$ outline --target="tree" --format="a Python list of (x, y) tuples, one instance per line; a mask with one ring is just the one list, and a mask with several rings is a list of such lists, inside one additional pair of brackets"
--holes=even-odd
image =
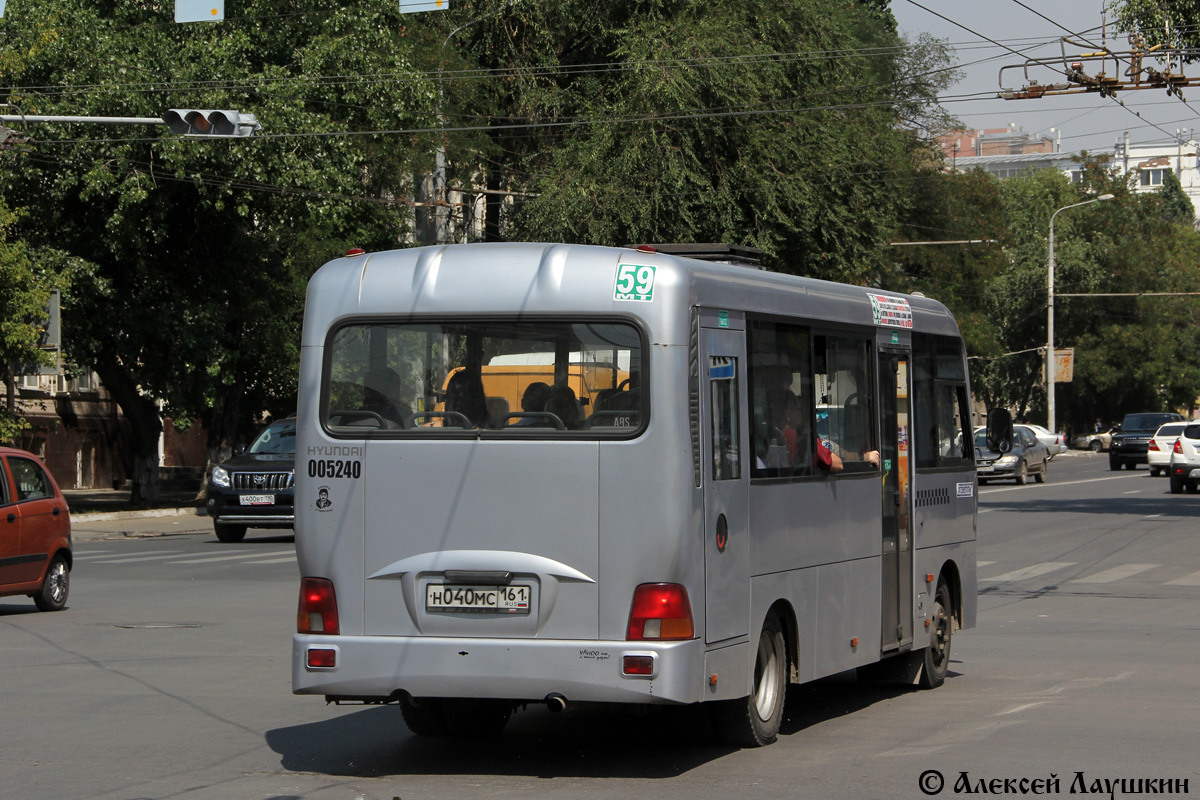
[(1162, 202), (1162, 215), (1167, 222), (1183, 224), (1194, 226), (1196, 218), (1196, 211), (1190, 199), (1184, 191), (1178, 178), (1172, 170), (1166, 170), (1163, 185), (1159, 191)]
[(54, 283), (44, 275), (39, 275), (25, 242), (9, 240), (9, 232), (18, 216), (0, 201), (0, 372), (6, 391), (6, 401), (0, 408), (0, 443), (12, 442), (25, 426), (24, 421), (15, 414), (15, 398), (14, 379), (21, 368), (52, 363), (50, 355), (38, 345), (45, 328), (48, 300)]
[(1116, 22), (1120, 29), (1135, 32), (1147, 47), (1170, 45), (1181, 50), (1180, 54), (1185, 61), (1195, 61), (1197, 57), (1196, 47), (1200, 44), (1200, 33), (1196, 26), (1200, 19), (1200, 0), (1173, 0), (1169, 4), (1158, 0), (1114, 0), (1110, 7), (1116, 12)]
[(245, 16), (216, 25), (173, 25), (161, 7), (72, 0), (8, 9), (4, 50), (22, 59), (0, 59), (1, 80), (13, 87), (8, 98), (27, 113), (155, 117), (171, 106), (254, 110), (272, 135), (228, 141), (179, 139), (162, 128), (43, 127), (28, 147), (6, 154), (0, 189), (31, 209), (20, 230), (31, 242), (60, 247), (92, 265), (64, 301), (64, 332), (73, 356), (94, 368), (132, 424), (133, 500), (154, 500), (157, 494), (157, 448), (162, 412), (175, 416), (200, 416), (210, 422), (210, 460), (228, 453), (239, 427), (261, 411), (293, 411), (303, 286), (310, 271), (348, 246), (392, 247), (405, 225), (403, 190), (417, 154), (433, 151), (397, 137), (347, 135), (359, 130), (392, 130), (400, 119), (415, 127), (431, 127), (437, 99), (430, 80), (411, 65), (427, 40), (404, 35), (397, 9), (344, 8), (330, 0), (300, 16), (279, 0), (260, 0), (242, 8)]
[(899, 129), (899, 122), (919, 116), (948, 72), (921, 73), (898, 37), (886, 4), (875, 2), (841, 8), (835, 13), (814, 0), (772, 6), (720, 4), (705, 0), (600, 3), (571, 2), (507, 7), (459, 34), (463, 57), (510, 70), (511, 90), (489, 97), (494, 120), (543, 123), (543, 129), (495, 132), (493, 149), (468, 166), (473, 167), (493, 154), (512, 154), (500, 166), (483, 169), (506, 184), (519, 183), (527, 195), (506, 230), (513, 238), (605, 244), (724, 241), (761, 247), (775, 269), (867, 283), (878, 271), (880, 242), (887, 240), (904, 199), (893, 177), (910, 169), (919, 144)]

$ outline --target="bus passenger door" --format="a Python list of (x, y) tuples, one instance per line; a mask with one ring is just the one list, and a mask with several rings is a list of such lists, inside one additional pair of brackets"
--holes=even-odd
[(905, 353), (880, 351), (881, 421), (881, 441), (880, 462), (882, 473), (882, 593), (881, 646), (882, 652), (894, 651), (912, 642), (913, 634), (911, 627), (913, 600), (913, 560), (910, 524), (911, 516), (911, 467), (909, 455), (910, 429), (909, 373), (910, 357)]
[[(747, 446), (742, 404), (746, 392), (745, 331), (702, 327), (711, 321), (702, 315), (700, 380), (702, 459), (702, 482), (704, 499), (705, 607), (705, 641), (711, 643), (749, 634), (749, 597), (748, 484), (751, 454)], [(723, 312), (718, 319), (727, 326), (743, 327), (743, 321)], [(719, 324), (715, 314), (710, 323)]]

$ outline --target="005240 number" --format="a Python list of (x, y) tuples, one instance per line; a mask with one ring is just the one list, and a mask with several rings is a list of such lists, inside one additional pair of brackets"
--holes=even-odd
[(308, 464), (308, 476), (314, 478), (340, 478), (357, 479), (361, 478), (362, 467), (360, 461), (356, 460), (322, 459), (309, 459)]

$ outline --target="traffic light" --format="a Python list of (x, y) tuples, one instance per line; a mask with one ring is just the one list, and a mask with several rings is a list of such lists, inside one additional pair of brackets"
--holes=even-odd
[(170, 109), (161, 116), (171, 132), (196, 137), (212, 138), (235, 137), (247, 137), (262, 127), (253, 114), (244, 114), (231, 110), (189, 109)]

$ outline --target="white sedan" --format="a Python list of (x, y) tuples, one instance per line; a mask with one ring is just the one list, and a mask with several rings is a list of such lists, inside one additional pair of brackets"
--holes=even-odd
[(1041, 442), (1047, 447), (1051, 459), (1057, 454), (1068, 451), (1067, 441), (1065, 435), (1052, 433), (1042, 426), (1025, 423), (1027, 424), (1014, 425), (1014, 428), (1024, 428), (1032, 433)]

